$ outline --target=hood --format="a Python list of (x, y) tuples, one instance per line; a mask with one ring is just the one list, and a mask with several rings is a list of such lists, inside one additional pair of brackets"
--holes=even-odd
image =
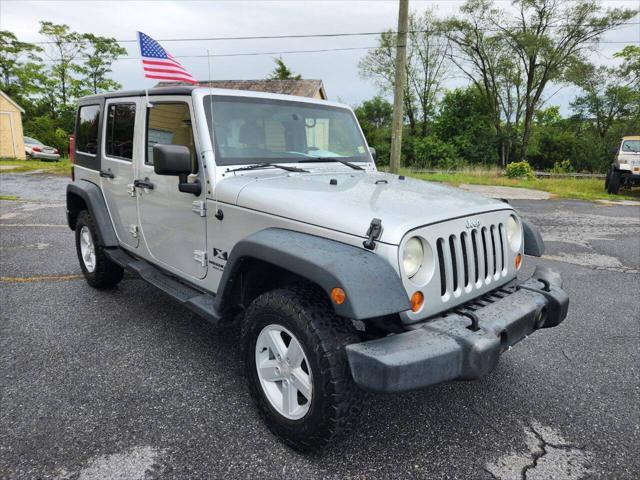
[(222, 179), (217, 187), (217, 196), (220, 201), (365, 238), (366, 233), (373, 218), (381, 218), (383, 231), (378, 241), (398, 245), (407, 231), (426, 225), (457, 217), (466, 216), (494, 210), (511, 209), (502, 201), (487, 198), (441, 184), (407, 178), (401, 181), (397, 175), (372, 171), (339, 173), (313, 173), (303, 174), (282, 172), (262, 171)]

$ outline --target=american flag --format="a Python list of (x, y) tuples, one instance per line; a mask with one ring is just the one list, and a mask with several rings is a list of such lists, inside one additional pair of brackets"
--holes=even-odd
[(144, 75), (147, 78), (197, 84), (197, 80), (170, 54), (156, 41), (142, 32), (138, 32), (138, 36), (143, 65)]

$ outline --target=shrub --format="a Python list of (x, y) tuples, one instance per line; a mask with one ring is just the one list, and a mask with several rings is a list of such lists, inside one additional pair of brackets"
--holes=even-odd
[(415, 161), (413, 167), (424, 168), (438, 168), (450, 170), (458, 167), (461, 162), (459, 161), (455, 147), (449, 143), (441, 141), (436, 137), (432, 135), (422, 138), (416, 139), (414, 146), (414, 153)]
[(534, 171), (530, 164), (526, 161), (522, 161), (520, 162), (514, 162), (507, 165), (505, 175), (510, 178), (526, 178), (526, 179), (535, 177)]
[(552, 173), (556, 173), (560, 174), (565, 173), (570, 173), (574, 171), (570, 161), (565, 159), (565, 160), (560, 161), (556, 161), (551, 169)]

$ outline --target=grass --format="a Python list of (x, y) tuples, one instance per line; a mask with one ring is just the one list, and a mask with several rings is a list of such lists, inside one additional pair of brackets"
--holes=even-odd
[(513, 187), (518, 188), (527, 188), (549, 192), (553, 197), (586, 200), (640, 200), (640, 191), (636, 187), (634, 190), (622, 189), (619, 195), (612, 195), (607, 193), (604, 188), (604, 180), (591, 178), (545, 178), (523, 179), (513, 179), (505, 177), (500, 170), (464, 170), (459, 172), (437, 173), (426, 173), (414, 172), (405, 169), (402, 173), (408, 176), (428, 181), (442, 182), (456, 186), (463, 184), (470, 184)]
[(27, 172), (37, 170), (43, 170), (43, 173), (58, 175), (70, 175), (71, 165), (68, 158), (63, 158), (57, 162), (48, 161), (32, 160), (4, 159), (0, 159), (0, 166), (11, 166), (16, 168), (4, 170), (0, 170), (0, 173), (8, 173)]

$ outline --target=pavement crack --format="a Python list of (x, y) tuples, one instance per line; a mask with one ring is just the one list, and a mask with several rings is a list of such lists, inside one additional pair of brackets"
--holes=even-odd
[(498, 429), (473, 407), (471, 407), (471, 411), (479, 417), (483, 423), (491, 429), (496, 433), (501, 436), (504, 435)]
[(537, 450), (531, 450), (531, 462), (522, 467), (521, 474), (521, 480), (527, 480), (529, 472), (537, 468), (540, 462), (549, 452), (549, 447), (554, 449), (566, 451), (568, 452), (583, 451), (584, 447), (568, 444), (560, 444), (549, 441), (544, 436), (533, 424), (528, 424), (526, 428), (534, 436), (537, 441)]
[(535, 436), (538, 441), (537, 447), (538, 445), (539, 450), (531, 452), (532, 456), (532, 461), (528, 464), (523, 467), (521, 473), (521, 479), (526, 480), (529, 470), (535, 469), (538, 465), (538, 463), (542, 457), (543, 457), (548, 453), (546, 448), (548, 444), (542, 435), (537, 431), (530, 423), (527, 427), (531, 433)]

